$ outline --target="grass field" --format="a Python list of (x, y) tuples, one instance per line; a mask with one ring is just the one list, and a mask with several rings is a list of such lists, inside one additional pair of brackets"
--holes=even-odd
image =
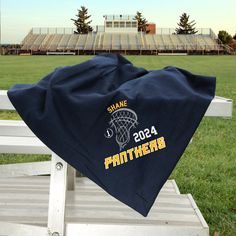
[[(214, 118), (204, 118), (194, 136), (193, 143), (189, 145), (173, 173), (171, 178), (175, 178), (180, 189), (181, 193), (191, 193), (210, 227), (211, 236), (216, 231), (225, 236), (236, 236), (236, 123), (235, 112), (236, 108), (234, 104), (234, 115), (232, 119)], [(136, 66), (140, 66), (149, 69), (159, 69), (171, 65), (187, 69), (194, 73), (206, 75), (215, 75), (217, 78), (217, 87), (216, 92), (218, 96), (222, 96), (236, 100), (236, 57), (230, 56), (163, 56), (159, 57), (155, 56), (127, 56)], [(56, 67), (68, 65), (76, 64), (91, 58), (90, 56), (32, 56), (26, 57), (2, 56), (0, 59), (0, 89), (7, 89), (14, 84), (19, 83), (33, 83), (37, 81)], [(48, 159), (48, 156), (41, 157), (37, 156), (26, 157), (21, 155), (13, 156), (2, 154), (0, 156), (0, 163), (9, 163), (21, 161), (21, 162), (35, 160)], [(0, 112), (0, 119), (19, 119), (18, 115), (13, 112), (5, 112)]]

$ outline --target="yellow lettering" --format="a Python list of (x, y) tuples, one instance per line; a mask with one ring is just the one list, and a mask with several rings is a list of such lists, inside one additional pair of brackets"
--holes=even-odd
[(124, 107), (124, 101), (120, 101), (119, 104), (120, 107)]
[(164, 137), (161, 137), (157, 139), (158, 147), (160, 149), (162, 149), (166, 147), (166, 146), (165, 142)]
[(127, 150), (106, 158), (104, 160), (105, 169), (109, 169), (110, 165), (112, 164), (113, 167), (121, 165), (128, 162), (129, 160), (133, 160), (134, 158), (138, 159), (137, 158), (147, 155), (152, 152), (158, 151), (158, 150), (166, 148), (166, 144), (164, 138), (165, 137), (160, 137), (156, 139), (155, 139), (135, 147)]
[(113, 105), (111, 105), (112, 112), (113, 111), (117, 108), (116, 107), (113, 103)]
[(143, 156), (142, 149), (141, 145), (139, 145), (139, 146), (134, 148), (135, 157), (138, 158), (142, 156)]
[(156, 139), (151, 141), (150, 140), (149, 145), (150, 151), (153, 152), (158, 150), (157, 143)]
[(128, 162), (127, 155), (126, 151), (124, 151), (120, 153), (120, 163), (123, 164), (124, 162)]
[(132, 160), (133, 160), (133, 148), (129, 149), (128, 148), (127, 152), (129, 155), (129, 159)]
[(149, 143), (148, 142), (143, 144), (142, 145), (142, 149), (143, 155), (146, 155), (150, 153), (150, 150), (148, 149), (149, 147), (148, 148)]
[(107, 110), (110, 114), (111, 113), (116, 110), (123, 107), (127, 107), (127, 100), (122, 100), (124, 101), (120, 101), (114, 104), (113, 104), (107, 108)]
[(115, 105), (115, 109), (121, 108), (119, 106), (119, 103), (116, 103)]
[(117, 155), (113, 155), (113, 167), (118, 166), (116, 165), (120, 165), (120, 161), (119, 154), (115, 154)]
[(107, 111), (110, 113), (112, 113), (112, 109), (109, 107), (108, 106)]
[(109, 165), (112, 163), (112, 159), (111, 156), (106, 158), (105, 159), (104, 163), (105, 165), (105, 169), (109, 169)]

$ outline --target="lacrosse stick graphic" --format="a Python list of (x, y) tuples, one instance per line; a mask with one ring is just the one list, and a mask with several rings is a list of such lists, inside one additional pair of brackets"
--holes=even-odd
[(135, 112), (133, 110), (126, 108), (121, 108), (121, 109), (114, 111), (111, 115), (111, 120), (109, 124), (110, 124), (112, 128), (114, 128), (116, 135), (116, 140), (120, 148), (121, 151), (130, 140), (130, 132), (131, 128), (133, 128), (138, 124), (137, 120), (137, 116)]

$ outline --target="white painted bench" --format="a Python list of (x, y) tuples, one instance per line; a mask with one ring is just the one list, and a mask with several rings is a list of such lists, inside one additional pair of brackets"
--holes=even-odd
[[(121, 235), (128, 236), (135, 235), (139, 236), (148, 235), (182, 235), (180, 236), (190, 235), (209, 236), (209, 230), (205, 221), (190, 194), (186, 195), (180, 194), (177, 186), (174, 180), (168, 180), (164, 186), (148, 216), (145, 218), (118, 201), (109, 195), (99, 187), (85, 177), (81, 178), (75, 178), (75, 170), (49, 149), (33, 134), (23, 121), (0, 120), (0, 153), (46, 154), (52, 154), (52, 161), (31, 163), (0, 165), (0, 235), (29, 236), (35, 235), (40, 236), (47, 236), (110, 235)], [(232, 100), (219, 97), (216, 97), (212, 102), (206, 113), (206, 116), (215, 116), (232, 117)], [(15, 110), (7, 97), (6, 91), (0, 90), (0, 110)], [(51, 176), (39, 176), (39, 175), (51, 174)]]

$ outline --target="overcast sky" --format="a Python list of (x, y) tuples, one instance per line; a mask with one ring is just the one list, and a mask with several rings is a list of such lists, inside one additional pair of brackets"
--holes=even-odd
[(87, 6), (92, 17), (92, 25), (103, 25), (103, 15), (114, 14), (134, 14), (138, 11), (142, 12), (149, 22), (154, 22), (160, 28), (175, 28), (179, 20), (179, 16), (184, 12), (188, 13), (191, 19), (196, 21), (196, 27), (201, 28), (212, 28), (216, 34), (220, 30), (225, 30), (234, 35), (236, 31), (236, 19), (235, 15), (236, 7), (236, 0), (227, 0), (223, 1), (217, 0), (172, 0), (166, 1), (150, 0), (146, 1), (142, 0), (121, 0), (117, 1), (107, 0), (86, 0), (81, 1), (75, 0), (4, 0), (0, 0), (1, 4), (2, 43), (20, 43), (24, 37), (30, 30), (33, 27), (73, 27), (73, 23), (70, 19), (74, 17), (81, 5)]

